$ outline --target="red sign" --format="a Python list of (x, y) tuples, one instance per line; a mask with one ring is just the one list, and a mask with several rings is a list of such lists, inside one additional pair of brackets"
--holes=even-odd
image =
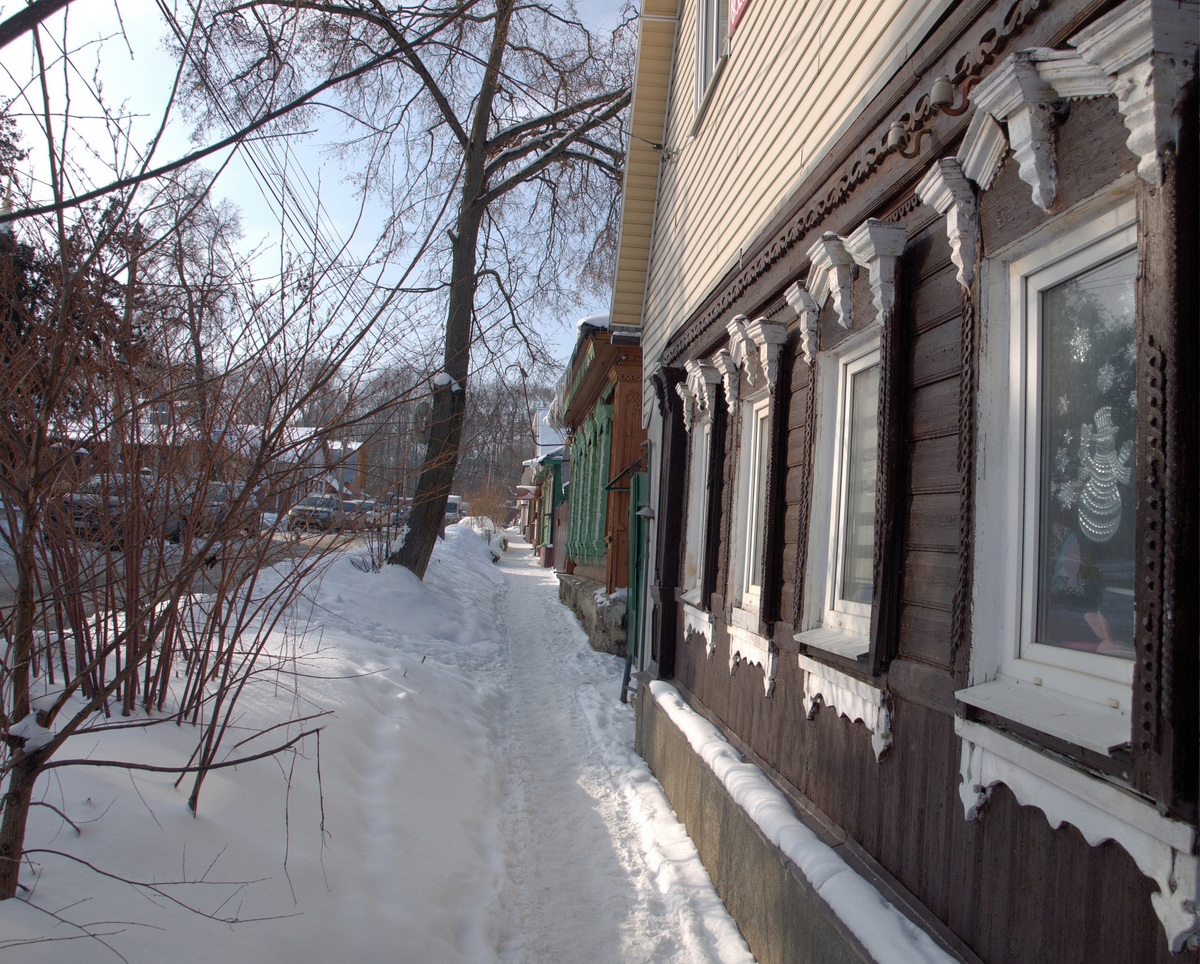
[(749, 4), (749, 0), (729, 0), (729, 23), (728, 34), (732, 36), (746, 8)]

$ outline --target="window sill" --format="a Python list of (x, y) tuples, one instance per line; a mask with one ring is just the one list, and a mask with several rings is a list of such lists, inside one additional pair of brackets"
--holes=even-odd
[(813, 649), (853, 661), (857, 661), (869, 655), (869, 640), (866, 636), (840, 629), (825, 627), (820, 627), (794, 635), (795, 641)]
[(1029, 727), (1070, 744), (1107, 756), (1130, 742), (1130, 719), (1121, 711), (1100, 706), (1036, 685), (1002, 677), (991, 681), (955, 692), (955, 697), (961, 703)]

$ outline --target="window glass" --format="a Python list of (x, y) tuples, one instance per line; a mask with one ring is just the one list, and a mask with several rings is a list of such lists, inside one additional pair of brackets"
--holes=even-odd
[(764, 520), (769, 450), (769, 407), (765, 406), (755, 413), (754, 432), (752, 498), (748, 523), (750, 546), (748, 557), (747, 585), (754, 587), (760, 586), (763, 560)]
[(877, 364), (853, 374), (849, 395), (848, 433), (846, 462), (847, 480), (845, 503), (841, 598), (850, 602), (870, 603), (872, 598), (874, 545), (874, 525), (878, 444), (878, 416), (879, 368)]
[(1130, 659), (1134, 658), (1134, 454), (1136, 449), (1135, 304), (1136, 252), (1130, 252), (1040, 293), (1041, 347), (1039, 505), (1036, 642)]
[(728, 11), (728, 0), (699, 0), (699, 15), (697, 29), (698, 56), (697, 97), (701, 98), (712, 77), (715, 66), (721, 56), (727, 31)]
[(875, 470), (880, 442), (878, 427), (878, 412), (880, 408), (880, 366), (873, 365), (852, 376), (850, 395), (850, 436), (846, 444), (846, 515), (841, 525), (846, 537), (842, 547), (841, 598), (856, 603), (870, 603), (874, 576), (875, 554)]

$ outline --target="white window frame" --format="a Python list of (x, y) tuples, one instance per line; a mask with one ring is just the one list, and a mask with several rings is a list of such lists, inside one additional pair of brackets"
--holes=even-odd
[(855, 659), (869, 652), (871, 604), (856, 603), (840, 599), (844, 538), (844, 521), (849, 453), (847, 447), (851, 400), (850, 391), (853, 375), (880, 363), (880, 331), (877, 324), (845, 337), (841, 343), (818, 357), (818, 383), (821, 387), (814, 464), (814, 491), (807, 571), (804, 622), (805, 630), (794, 637), (811, 647)]
[(691, 435), (692, 454), (687, 511), (688, 515), (684, 557), (684, 601), (694, 606), (706, 608), (706, 601), (702, 600), (704, 576), (709, 495), (708, 478), (710, 474), (713, 420), (709, 416), (700, 424), (694, 425)]
[(1035, 644), (1039, 458), (1039, 293), (1137, 247), (1137, 224), (1132, 178), (1124, 178), (1098, 197), (1075, 208), (984, 263), (985, 301), (981, 344), (972, 650), (969, 688), (958, 693), (960, 700), (1103, 754), (1129, 739), (1133, 660)]
[(864, 350), (839, 358), (837, 423), (836, 428), (833, 513), (830, 520), (831, 534), (828, 549), (828, 571), (824, 623), (863, 636), (870, 636), (871, 603), (857, 603), (841, 597), (841, 585), (844, 574), (845, 526), (848, 492), (850, 449), (849, 442), (852, 402), (851, 386), (854, 376), (880, 364), (880, 349), (877, 339), (873, 345), (864, 346)]
[(729, 48), (728, 44), (729, 8), (728, 0), (697, 0), (696, 37), (696, 62), (695, 119), (690, 134), (694, 137), (702, 122), (728, 58)]
[[(739, 474), (744, 478), (740, 512), (741, 519), (739, 548), (742, 559), (740, 584), (741, 590), (739, 608), (748, 613), (760, 614), (761, 608), (762, 586), (762, 559), (765, 555), (767, 493), (762, 487), (770, 482), (759, 474), (769, 475), (771, 455), (768, 451), (765, 465), (761, 457), (764, 447), (768, 449), (771, 443), (771, 394), (743, 402), (742, 468)], [(761, 546), (760, 562), (757, 566), (752, 563), (756, 544)]]

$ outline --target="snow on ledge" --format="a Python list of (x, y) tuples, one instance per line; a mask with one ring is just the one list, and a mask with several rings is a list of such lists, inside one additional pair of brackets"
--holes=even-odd
[(926, 932), (910, 921), (798, 818), (785, 796), (756, 766), (745, 762), (714, 725), (687, 706), (671, 684), (656, 680), (648, 683), (652, 697), (686, 737), (697, 755), (710, 767), (735, 802), (771, 842), (784, 853), (879, 964), (955, 964), (955, 959), (938, 946)]

